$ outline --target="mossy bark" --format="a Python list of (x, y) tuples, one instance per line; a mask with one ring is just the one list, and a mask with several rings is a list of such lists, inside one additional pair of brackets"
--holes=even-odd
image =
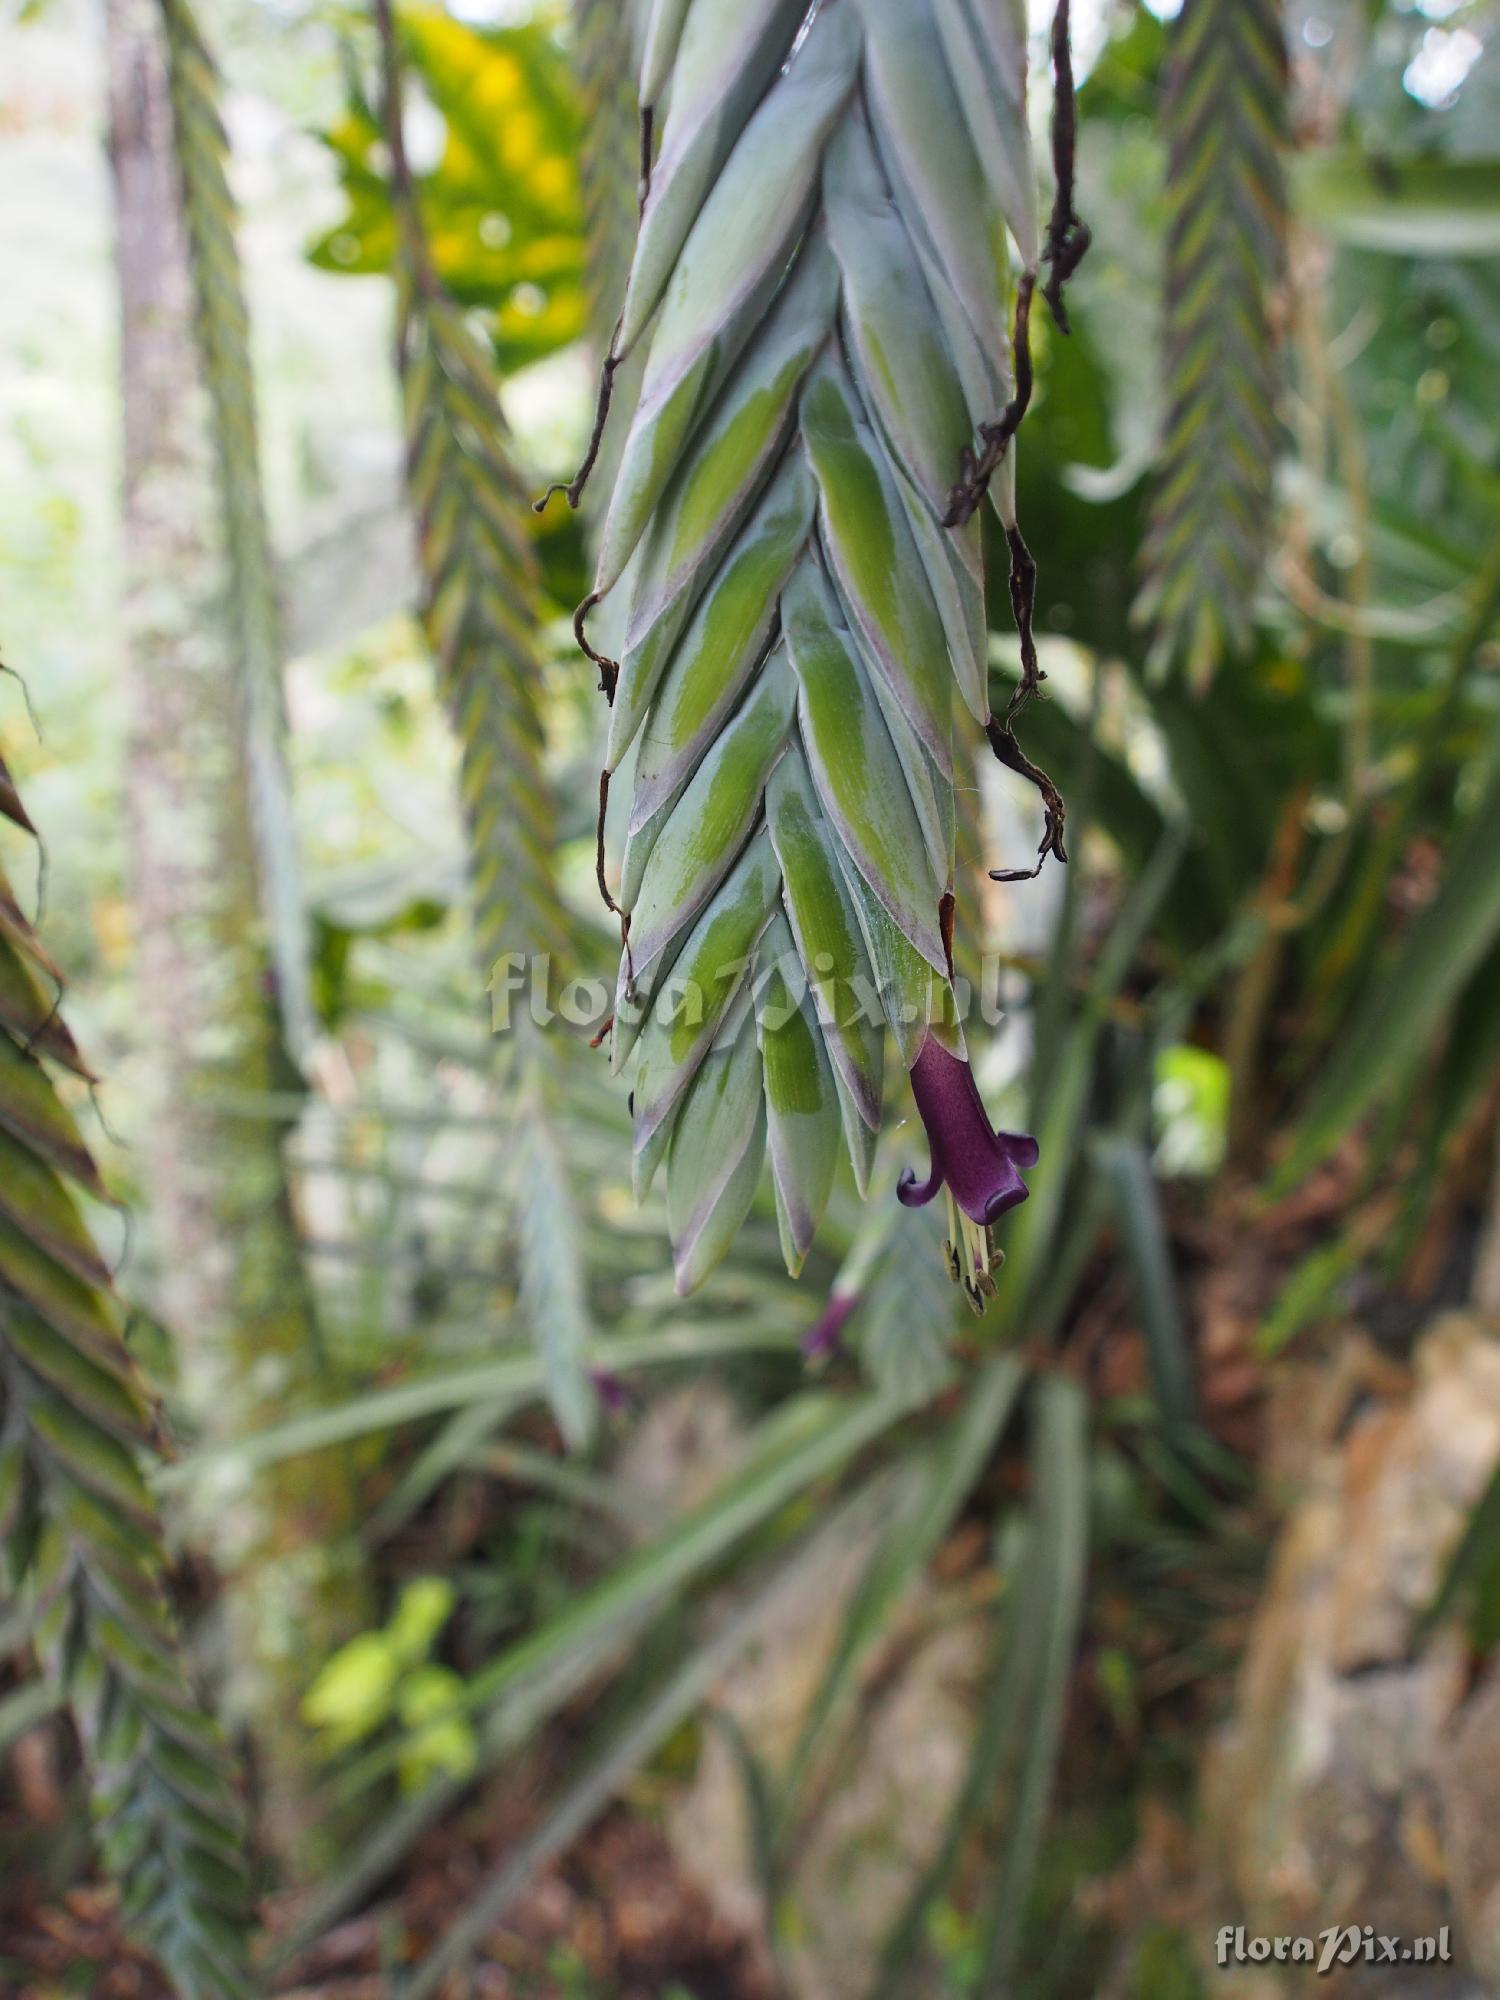
[[(116, 205), (121, 344), (127, 825), (137, 926), (135, 971), (139, 1028), (153, 1087), (137, 1145), (156, 1267), (156, 1303), (180, 1344), (185, 1394), (209, 1442), (267, 1424), (308, 1393), (321, 1369), (316, 1317), (298, 1242), (283, 1153), (286, 1128), (245, 1109), (287, 1076), (250, 809), (246, 689), (240, 683), (225, 521), (177, 169), (161, 19), (150, 0), (108, 0), (109, 149)], [(352, 1534), (353, 1492), (343, 1460), (322, 1456), (295, 1460), (242, 1490), (215, 1493), (210, 1528), (228, 1583), (230, 1701), (257, 1724), (269, 1840), (284, 1851), (300, 1844), (308, 1757), (297, 1708), (315, 1666), (363, 1620), (363, 1586)]]

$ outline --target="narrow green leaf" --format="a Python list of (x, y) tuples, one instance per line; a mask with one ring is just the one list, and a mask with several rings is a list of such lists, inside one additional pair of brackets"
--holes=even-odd
[[(224, 1464), (254, 1470), (338, 1443), (384, 1431), (483, 1400), (517, 1409), (536, 1401), (546, 1392), (541, 1357), (522, 1347), (479, 1367), (449, 1370), (351, 1397), (326, 1409), (300, 1413), (279, 1424), (218, 1447), (214, 1453), (191, 1454), (158, 1472), (155, 1483), (166, 1491), (183, 1486)], [(622, 1374), (758, 1350), (789, 1350), (795, 1343), (791, 1331), (751, 1323), (744, 1326), (672, 1325), (650, 1334), (618, 1336), (598, 1343), (588, 1354), (590, 1364)]]
[[(0, 1118), (0, 1210), (31, 1239), (32, 1245), (85, 1283), (108, 1285), (112, 1278), (74, 1201), (49, 1162), (4, 1129), (12, 1120)], [(0, 1074), (0, 1089), (9, 1080)], [(57, 1118), (64, 1116), (57, 1106)]]
[(797, 1806), (815, 1766), (819, 1749), (850, 1698), (860, 1669), (887, 1628), (891, 1614), (949, 1534), (1009, 1420), (1024, 1381), (1024, 1370), (1012, 1356), (992, 1358), (968, 1389), (959, 1413), (926, 1450), (912, 1494), (878, 1545), (844, 1613), (834, 1651), (808, 1711), (786, 1770), (776, 1816), (784, 1837), (795, 1822)]
[(112, 1299), (96, 1285), (64, 1268), (47, 1251), (0, 1212), (0, 1278), (61, 1335), (90, 1353), (107, 1357), (117, 1352), (120, 1325)]
[(1088, 1522), (1088, 1411), (1081, 1390), (1068, 1378), (1051, 1374), (1038, 1383), (1035, 1405), (1035, 1435), (1031, 1457), (1036, 1503), (1014, 1613), (1007, 1623), (1007, 1644), (999, 1678), (1009, 1685), (1011, 1726), (1007, 1776), (1005, 1839), (984, 1904), (989, 1916), (981, 1967), (971, 1989), (976, 1998), (1008, 1990), (1019, 1954), (1021, 1928), (1037, 1866), (1042, 1835), (1054, 1781), (1086, 1581)]
[(1147, 1150), (1137, 1141), (1116, 1135), (1103, 1140), (1097, 1149), (1115, 1194), (1118, 1218), (1146, 1340), (1148, 1364), (1156, 1403), (1165, 1424), (1173, 1429), (1193, 1423), (1195, 1412), (1193, 1373), (1159, 1197)]
[(989, 1919), (971, 1990), (978, 1997), (1007, 1991), (1020, 1922), (1033, 1880), (1041, 1827), (1051, 1789), (1086, 1576), (1088, 1511), (1087, 1408), (1075, 1384), (1051, 1374), (1039, 1381), (1032, 1401), (1030, 1459), (1033, 1496), (1014, 1584), (1008, 1589), (992, 1675), (970, 1761), (937, 1853), (887, 1936), (871, 2000), (901, 2000), (932, 1906), (953, 1875), (967, 1830), (999, 1800), (1006, 1814), (1005, 1829), (982, 1905)]
[(71, 1034), (58, 1012), (56, 989), (49, 991), (37, 974), (29, 951), (24, 957), (8, 937), (0, 933), (0, 1030), (8, 1031), (31, 1054), (48, 1056), (87, 1080), (91, 1075)]
[(19, 1303), (9, 1303), (5, 1309), (4, 1336), (7, 1345), (33, 1373), (46, 1382), (58, 1395), (121, 1438), (137, 1440), (149, 1421), (146, 1400), (122, 1352), (85, 1352), (59, 1336), (55, 1329)]
[[(695, 1645), (664, 1685), (646, 1698), (574, 1778), (537, 1827), (500, 1864), (401, 1993), (401, 2000), (430, 2000), (449, 1973), (460, 1967), (508, 1912), (542, 1866), (567, 1850), (630, 1779), (704, 1701), (714, 1686), (765, 1630), (787, 1588), (789, 1564), (750, 1592), (709, 1637)], [(837, 1547), (837, 1536), (856, 1501), (837, 1513), (824, 1536), (813, 1538), (810, 1553), (824, 1540)]]
[(516, 1111), (516, 1183), (521, 1310), (531, 1328), (542, 1363), (548, 1399), (570, 1448), (585, 1447), (594, 1433), (598, 1404), (584, 1360), (594, 1338), (585, 1275), (583, 1238), (549, 1097), (548, 1078), (538, 1061), (533, 1063)]
[(1330, 237), (1359, 248), (1416, 258), (1489, 257), (1500, 253), (1500, 161), (1490, 158), (1373, 159), (1353, 151), (1324, 150), (1303, 156), (1296, 169), (1295, 193), (1299, 211)]
[(0, 1035), (0, 1125), (61, 1173), (74, 1180), (98, 1200), (108, 1201), (108, 1192), (71, 1116), (64, 1108), (40, 1063), (4, 1035)]
[[(515, 1751), (666, 1604), (711, 1571), (716, 1562), (801, 1494), (840, 1471), (855, 1455), (898, 1422), (906, 1407), (894, 1399), (875, 1397), (846, 1402), (804, 1393), (762, 1426), (742, 1463), (709, 1497), (663, 1535), (633, 1556), (468, 1684), (462, 1708), (490, 1711), (481, 1742), (481, 1762), (485, 1768)], [(390, 1814), (319, 1885), (286, 1948), (287, 1956), (319, 1936), (395, 1865), (413, 1840), (450, 1806), (460, 1787), (440, 1779)]]
[(1271, 1179), (1273, 1196), (1297, 1185), (1337, 1144), (1383, 1093), (1396, 1087), (1416, 1066), (1471, 973), (1500, 937), (1500, 843), (1493, 832), (1500, 819), (1500, 775), (1496, 773), (1455, 844), (1435, 898), (1414, 922), (1387, 970), (1375, 978), (1298, 1124), (1289, 1153)]
[(7, 1754), (20, 1737), (58, 1712), (64, 1706), (61, 1691), (44, 1680), (32, 1680), (12, 1689), (0, 1698), (0, 1755)]
[(1489, 1583), (1488, 1602), (1477, 1605), (1486, 1628), (1484, 1644), (1494, 1645), (1496, 1620), (1494, 1584), (1500, 1576), (1500, 1464), (1497, 1465), (1475, 1505), (1429, 1604), (1424, 1610), (1413, 1638), (1414, 1647), (1421, 1644), (1467, 1597), (1473, 1597), (1477, 1586)]

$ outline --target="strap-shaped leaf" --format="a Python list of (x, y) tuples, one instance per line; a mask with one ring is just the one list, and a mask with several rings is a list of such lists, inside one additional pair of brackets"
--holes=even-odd
[(74, 1122), (58, 1102), (56, 1093), (41, 1063), (7, 1035), (0, 1035), (0, 1128), (22, 1142), (34, 1156), (85, 1188), (96, 1200), (108, 1198), (89, 1149), (80, 1142)]
[[(107, 1285), (111, 1277), (77, 1208), (51, 1165), (32, 1144), (0, 1130), (0, 1213), (29, 1238), (33, 1246), (84, 1284)], [(11, 1066), (0, 1063), (0, 1073)]]
[(60, 974), (21, 912), (4, 871), (0, 867), (0, 1029), (6, 1030), (30, 1053), (47, 1056), (84, 1078), (90, 1075), (78, 1048), (58, 1011)]

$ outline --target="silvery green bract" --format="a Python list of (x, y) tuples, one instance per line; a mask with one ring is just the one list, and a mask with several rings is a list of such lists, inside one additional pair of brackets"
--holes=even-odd
[[(908, 1070), (934, 1038), (962, 1055), (951, 1006), (947, 924), (954, 881), (956, 779), (989, 720), (980, 522), (943, 526), (965, 453), (1011, 398), (1011, 329), (1017, 278), (1039, 255), (1021, 7), (1002, 0), (656, 0), (642, 27), (641, 97), (654, 131), (654, 156), (612, 363), (641, 358), (641, 380), (599, 540), (595, 598), (610, 598), (622, 657), (604, 665), (612, 706), (606, 768), (632, 784), (624, 844), (608, 878), (625, 927), (612, 1058), (632, 1079), (638, 1190), (664, 1168), (679, 1286), (698, 1284), (734, 1239), (769, 1155), (787, 1266), (801, 1269), (844, 1153), (863, 1192), (881, 1116), (887, 1037)], [(991, 490), (1003, 519), (1013, 521), (1013, 471), (1007, 460)]]

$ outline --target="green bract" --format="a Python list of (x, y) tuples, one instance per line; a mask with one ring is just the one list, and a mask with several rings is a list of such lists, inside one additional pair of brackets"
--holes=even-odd
[[(664, 1166), (679, 1285), (697, 1284), (732, 1241), (769, 1152), (787, 1266), (801, 1268), (844, 1153), (863, 1189), (881, 1113), (886, 1028), (908, 1067), (934, 1029), (950, 1037), (945, 908), (954, 877), (955, 776), (989, 718), (979, 520), (944, 526), (954, 484), (1009, 400), (1017, 269), (1035, 271), (1038, 236), (1027, 126), (1025, 24), (1012, 0), (799, 0), (657, 0), (644, 23), (641, 91), (656, 149), (610, 369), (637, 355), (642, 377), (600, 537), (595, 598), (620, 593), (621, 660), (604, 664), (613, 706), (606, 764), (632, 785), (624, 849), (609, 883), (627, 929), (614, 1028), (613, 1061), (633, 1073), (637, 1188)], [(1013, 522), (1008, 460), (992, 488), (1003, 519)]]

